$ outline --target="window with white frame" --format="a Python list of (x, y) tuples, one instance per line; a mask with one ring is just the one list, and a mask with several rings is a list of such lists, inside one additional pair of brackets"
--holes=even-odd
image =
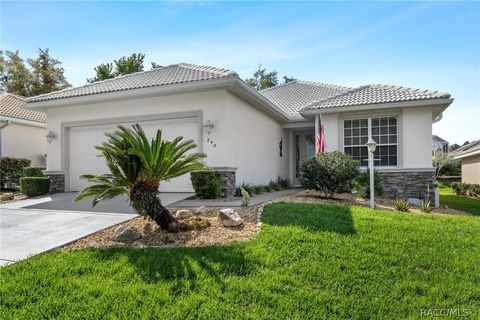
[(378, 144), (374, 156), (375, 160), (375, 165), (380, 166), (397, 166), (398, 148), (398, 140), (397, 133), (398, 125), (396, 117), (371, 117), (373, 118), (351, 119), (344, 120), (344, 152), (349, 154), (363, 166), (367, 166), (368, 162), (368, 151), (365, 145), (370, 137)]

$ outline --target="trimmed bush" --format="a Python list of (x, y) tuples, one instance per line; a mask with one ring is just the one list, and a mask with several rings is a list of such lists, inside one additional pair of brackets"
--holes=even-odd
[(480, 184), (472, 184), (460, 182), (454, 182), (449, 186), (451, 186), (453, 190), (456, 195), (463, 195), (475, 197), (480, 197)]
[(201, 171), (196, 171), (191, 173), (191, 181), (196, 194), (198, 196), (202, 198), (213, 199), (218, 198), (222, 196), (221, 185), (221, 180), (219, 171), (209, 170), (203, 170)]
[[(360, 196), (366, 199), (370, 197), (370, 172), (368, 168), (367, 171), (360, 173), (354, 182), (354, 188), (360, 192)], [(374, 190), (376, 196), (383, 196), (383, 190), (382, 179), (378, 171), (374, 170)]]
[(23, 174), (23, 168), (30, 166), (32, 160), (21, 158), (1, 157), (0, 166), (0, 185), (2, 189), (9, 188), (18, 188), (19, 184), (19, 181)]
[(28, 166), (30, 167), (24, 167), (23, 170), (23, 176), (26, 177), (42, 177), (44, 176), (42, 172), (43, 171), (47, 169), (44, 167), (32, 167)]
[(50, 185), (49, 177), (24, 177), (20, 178), (20, 182), (21, 192), (25, 195), (29, 196), (29, 197), (48, 194)]
[(302, 165), (300, 171), (300, 181), (303, 187), (307, 189), (311, 189), (323, 192), (327, 198), (332, 198), (335, 193), (350, 192), (352, 191), (353, 183), (354, 179), (359, 175), (359, 166), (358, 161), (354, 160), (350, 155), (337, 151), (332, 152), (324, 152), (315, 157), (305, 161)]

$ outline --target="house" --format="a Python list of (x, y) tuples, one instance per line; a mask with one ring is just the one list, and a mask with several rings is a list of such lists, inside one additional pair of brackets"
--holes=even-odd
[(33, 166), (45, 166), (45, 162), (46, 146), (47, 142), (45, 137), (46, 133), (46, 113), (21, 108), (24, 104), (26, 98), (21, 96), (2, 92), (0, 96), (0, 156), (31, 159)]
[(448, 153), (449, 151), (449, 142), (436, 135), (432, 135), (432, 154), (436, 152), (440, 151), (444, 153)]
[(480, 184), (480, 140), (476, 140), (451, 152), (451, 155), (456, 159), (461, 159), (461, 176), (462, 182), (476, 184)]
[[(47, 112), (48, 129), (58, 137), (47, 145), (47, 174), (51, 179), (55, 191), (78, 191), (87, 184), (78, 177), (83, 174), (101, 174), (108, 170), (94, 147), (105, 140), (104, 133), (115, 129), (118, 124), (140, 123), (150, 136), (158, 127), (163, 130), (164, 137), (170, 139), (177, 136), (193, 139), (197, 142), (199, 151), (207, 153), (207, 164), (220, 171), (226, 184), (233, 185), (243, 183), (264, 184), (280, 176), (289, 178), (294, 184), (298, 184), (300, 163), (315, 154), (315, 133), (323, 123), (327, 151), (340, 150), (351, 154), (365, 169), (367, 154), (365, 144), (370, 136), (378, 143), (376, 154), (377, 168), (382, 174), (387, 196), (423, 197), (428, 190), (433, 190), (433, 172), (431, 154), (432, 123), (441, 119), (442, 113), (453, 101), (448, 93), (383, 85), (367, 85), (354, 88), (304, 81), (294, 81), (258, 92), (250, 87), (233, 71), (211, 67), (181, 63), (34, 97), (27, 99), (26, 109)], [(161, 185), (161, 191), (193, 191), (188, 175)]]

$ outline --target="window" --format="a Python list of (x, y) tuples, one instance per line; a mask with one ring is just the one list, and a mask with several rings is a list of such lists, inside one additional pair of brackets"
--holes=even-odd
[(370, 137), (378, 144), (374, 156), (376, 165), (383, 166), (397, 166), (397, 117), (376, 117), (374, 118), (344, 120), (344, 152), (349, 154), (363, 166), (368, 165), (368, 151), (365, 145)]

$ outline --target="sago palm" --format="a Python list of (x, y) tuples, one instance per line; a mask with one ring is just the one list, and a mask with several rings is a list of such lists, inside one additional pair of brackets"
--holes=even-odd
[(85, 175), (81, 176), (94, 184), (80, 191), (73, 201), (78, 201), (93, 196), (93, 207), (100, 201), (122, 195), (128, 195), (131, 206), (135, 212), (143, 216), (150, 216), (162, 229), (173, 230), (178, 228), (178, 223), (168, 210), (162, 206), (158, 193), (160, 182), (169, 180), (187, 173), (206, 168), (202, 160), (206, 155), (202, 153), (193, 153), (187, 154), (187, 152), (195, 148), (196, 144), (191, 140), (184, 140), (180, 136), (171, 141), (163, 140), (161, 130), (158, 130), (155, 137), (149, 140), (140, 125), (136, 124), (130, 129), (120, 125), (115, 132), (106, 134), (108, 138), (106, 143), (96, 147), (105, 159), (111, 174), (105, 175)]

